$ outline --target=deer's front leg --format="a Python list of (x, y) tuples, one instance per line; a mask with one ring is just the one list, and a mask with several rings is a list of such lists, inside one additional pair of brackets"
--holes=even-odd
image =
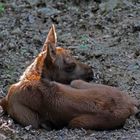
[(33, 129), (34, 128), (36, 129), (38, 128), (40, 123), (38, 114), (30, 109), (28, 107), (18, 103), (15, 103), (13, 107), (9, 110), (9, 114), (10, 114), (12, 118), (22, 125), (25, 126), (31, 125)]

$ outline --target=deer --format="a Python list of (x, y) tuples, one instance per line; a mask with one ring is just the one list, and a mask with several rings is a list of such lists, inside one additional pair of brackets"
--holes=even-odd
[(56, 129), (60, 129), (66, 127), (72, 129), (76, 128), (80, 129), (82, 128), (88, 130), (88, 129), (95, 130), (107, 130), (118, 129), (122, 127), (127, 119), (132, 115), (136, 115), (136, 117), (139, 117), (138, 111), (139, 102), (128, 94), (118, 89), (118, 88), (100, 84), (89, 83), (81, 79), (73, 80), (68, 84), (61, 83), (47, 76), (47, 71), (50, 64), (47, 63), (49, 54), (49, 59), (54, 60), (56, 53), (54, 53), (52, 44), (48, 43), (47, 50), (41, 54), (44, 61), (40, 67), (40, 72), (38, 77), (28, 78), (21, 78), (17, 83), (12, 85), (9, 90), (7, 95), (1, 100), (0, 104), (5, 112), (6, 112), (17, 122), (23, 126), (27, 126), (31, 125), (35, 129), (42, 128), (40, 127), (46, 128), (48, 127)]
[[(132, 115), (136, 115), (136, 117), (139, 117), (138, 110), (138, 101), (129, 96), (125, 93), (117, 88), (105, 85), (89, 83), (82, 79), (90, 79), (91, 72), (90, 68), (82, 64), (82, 65), (76, 62), (72, 58), (64, 49), (56, 47), (56, 36), (54, 27), (53, 25), (48, 35), (47, 40), (43, 46), (43, 50), (31, 65), (28, 67), (20, 78), (18, 82), (14, 84), (9, 88), (8, 93), (0, 102), (0, 104), (5, 112), (9, 114), (12, 118), (23, 126), (31, 125), (33, 129), (37, 129), (41, 127), (45, 128), (49, 127), (51, 128), (60, 129), (66, 126), (67, 127), (72, 129), (77, 128), (91, 129), (98, 130), (106, 130), (117, 129), (121, 127), (125, 124), (126, 119)], [(64, 70), (68, 70), (68, 74), (64, 73)], [(73, 76), (74, 71), (79, 73)]]
[[(88, 81), (92, 80), (93, 77), (93, 73), (92, 68), (85, 64), (79, 62), (71, 55), (70, 50), (62, 48), (57, 46), (57, 36), (55, 27), (52, 23), (52, 25), (49, 31), (46, 39), (42, 49), (41, 51), (31, 64), (27, 67), (20, 78), (18, 83), (11, 85), (10, 89), (14, 89), (18, 90), (18, 84), (24, 82), (22, 81), (27, 81), (31, 83), (34, 81), (38, 81), (40, 78), (40, 74), (43, 66), (45, 65), (48, 67), (47, 68), (44, 73), (44, 77), (48, 79), (48, 80), (60, 82), (62, 83), (69, 84), (72, 80), (77, 79), (82, 79), (86, 81)], [(2, 102), (0, 103), (5, 111), (9, 108), (8, 103), (8, 96), (10, 95), (7, 95), (6, 98), (2, 99)], [(10, 93), (13, 97), (14, 95), (11, 91)], [(49, 51), (47, 51), (48, 47), (49, 44)]]

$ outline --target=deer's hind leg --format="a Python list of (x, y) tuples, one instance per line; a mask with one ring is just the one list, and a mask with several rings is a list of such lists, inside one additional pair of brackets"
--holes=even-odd
[(9, 113), (13, 119), (22, 125), (25, 126), (31, 125), (33, 129), (34, 127), (36, 130), (39, 126), (39, 118), (38, 114), (26, 106), (18, 103), (15, 103), (17, 104), (13, 104), (15, 105), (11, 108)]
[(70, 84), (71, 87), (79, 89), (86, 89), (94, 87), (93, 86), (93, 84), (91, 83), (86, 82), (82, 80), (73, 80)]
[(68, 126), (70, 128), (82, 128), (87, 129), (102, 130), (106, 130), (115, 129), (119, 128), (123, 126), (125, 122), (124, 120), (116, 120), (113, 118), (107, 118), (110, 116), (98, 115), (94, 115), (84, 114), (86, 115), (82, 115), (78, 117), (73, 118), (70, 122)]

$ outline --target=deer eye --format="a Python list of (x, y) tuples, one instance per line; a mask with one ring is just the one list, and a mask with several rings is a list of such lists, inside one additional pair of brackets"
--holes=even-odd
[(68, 64), (65, 68), (65, 71), (69, 73), (69, 72), (73, 72), (76, 66), (76, 64), (74, 63), (70, 63), (72, 64)]

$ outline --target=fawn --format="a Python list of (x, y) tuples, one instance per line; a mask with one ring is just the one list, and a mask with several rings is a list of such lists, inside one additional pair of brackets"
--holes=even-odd
[(134, 114), (138, 113), (138, 101), (131, 98), (131, 97), (114, 87), (103, 85), (87, 83), (87, 82), (80, 80), (76, 80), (72, 81), (70, 85), (63, 84), (53, 81), (47, 80), (49, 79), (44, 78), (44, 72), (46, 68), (46, 64), (43, 69), (39, 80), (25, 80), (21, 81), (16, 84), (12, 85), (6, 97), (1, 100), (1, 105), (6, 112), (15, 120), (24, 126), (30, 125), (36, 129), (40, 127), (44, 127), (45, 128), (49, 127), (59, 129), (65, 126), (68, 126), (68, 128), (79, 128), (99, 130), (104, 130), (115, 129), (119, 128), (123, 126), (127, 118)]
[[(43, 66), (46, 65), (47, 69), (44, 71), (44, 75), (43, 76), (49, 80), (53, 81), (57, 81), (62, 83), (69, 84), (72, 80), (76, 79), (80, 79), (79, 78), (87, 81), (91, 80), (93, 77), (93, 72), (91, 68), (88, 65), (80, 63), (81, 62), (76, 61), (74, 57), (70, 54), (70, 51), (60, 47), (57, 47), (57, 37), (54, 24), (49, 31), (48, 35), (44, 44), (42, 50), (32, 63), (28, 66), (23, 74), (20, 78), (18, 83), (12, 85), (11, 87), (13, 90), (13, 87), (17, 89), (18, 91), (18, 84), (24, 82), (22, 81), (27, 81), (31, 83), (33, 82), (31, 81), (36, 81), (40, 79), (40, 74), (42, 71)], [(4, 97), (4, 99), (2, 103), (3, 108), (8, 108), (8, 100), (6, 96), (6, 101)], [(13, 93), (10, 92), (10, 94), (13, 94)], [(4, 109), (5, 111), (8, 109)], [(8, 96), (9, 96), (9, 94), (7, 95)], [(48, 46), (49, 44), (49, 48)]]
[[(47, 126), (58, 129), (67, 126), (70, 128), (79, 128), (101, 130), (115, 129), (123, 126), (127, 118), (132, 115), (138, 113), (138, 101), (131, 98), (131, 97), (117, 89), (118, 88), (103, 85), (95, 84), (88, 83), (81, 80), (72, 80), (81, 77), (87, 79), (91, 76), (83, 76), (83, 73), (86, 71), (90, 71), (87, 75), (91, 75), (91, 72), (88, 66), (82, 65), (82, 70), (81, 70), (81, 66), (75, 66), (77, 70), (75, 71), (84, 71), (84, 72), (80, 72), (73, 78), (69, 78), (73, 74), (72, 69), (68, 70), (70, 75), (66, 74), (61, 79), (59, 75), (54, 75), (60, 70), (59, 74), (60, 74), (61, 72), (62, 76), (65, 69), (67, 72), (67, 66), (63, 67), (63, 63), (67, 64), (67, 58), (70, 62), (71, 57), (67, 57), (65, 61), (66, 54), (65, 50), (61, 48), (55, 48), (55, 43), (56, 42), (52, 43), (50, 35), (51, 33), (55, 38), (54, 25), (48, 35), (47, 42), (43, 47), (43, 51), (27, 69), (23, 75), (20, 79), (18, 83), (12, 85), (9, 90), (7, 96), (2, 99), (0, 103), (4, 111), (8, 113), (12, 118), (24, 126), (30, 125), (34, 128), (44, 127), (46, 128)], [(70, 85), (66, 85), (59, 82), (69, 83), (71, 81)], [(51, 69), (56, 69), (56, 70), (51, 72)], [(57, 67), (53, 66), (54, 62)], [(58, 58), (62, 60), (57, 61)], [(68, 78), (68, 80), (65, 79)]]

